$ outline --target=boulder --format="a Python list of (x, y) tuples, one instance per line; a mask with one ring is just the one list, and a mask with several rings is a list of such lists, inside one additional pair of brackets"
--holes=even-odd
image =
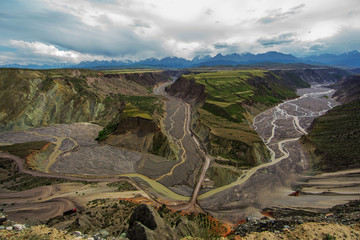
[(17, 230), (22, 230), (26, 228), (26, 226), (22, 224), (17, 224), (13, 225), (13, 228)]
[(157, 211), (151, 206), (146, 205), (141, 203), (134, 211), (130, 218), (128, 231), (127, 232), (127, 237), (131, 240), (161, 240), (174, 239), (173, 236), (172, 229), (164, 223), (163, 219), (159, 215)]

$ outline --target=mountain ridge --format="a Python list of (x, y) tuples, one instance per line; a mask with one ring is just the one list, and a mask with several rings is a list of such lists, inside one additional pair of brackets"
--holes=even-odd
[(262, 63), (297, 63), (314, 64), (345, 67), (350, 68), (360, 67), (360, 51), (355, 50), (338, 55), (332, 54), (311, 55), (306, 57), (295, 57), (294, 55), (273, 51), (255, 54), (249, 53), (234, 53), (223, 55), (220, 53), (212, 57), (209, 55), (199, 55), (190, 60), (184, 58), (173, 56), (159, 59), (153, 57), (136, 61), (130, 60), (105, 60), (83, 61), (77, 64), (68, 64), (64, 63), (43, 65), (29, 64), (30, 65), (9, 64), (0, 66), (2, 68), (26, 68), (39, 69), (62, 68), (86, 68), (93, 69), (116, 68), (141, 68), (145, 67), (158, 68), (174, 68), (178, 69), (205, 66), (229, 65), (231, 66)]

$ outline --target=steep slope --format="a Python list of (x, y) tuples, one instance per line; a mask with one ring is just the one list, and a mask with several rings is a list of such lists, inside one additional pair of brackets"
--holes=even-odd
[[(119, 101), (117, 95), (148, 95), (148, 90), (133, 81), (122, 80), (121, 78), (112, 78), (102, 77), (102, 73), (86, 70), (73, 70), (69, 69), (65, 70), (60, 69), (56, 70), (42, 70), (2, 69), (0, 72), (0, 86), (1, 90), (0, 95), (0, 129), (7, 130), (16, 129), (16, 130), (58, 123), (89, 122), (93, 122), (104, 125), (114, 118), (124, 107), (123, 101)], [(154, 78), (152, 83), (155, 84), (155, 82)], [(162, 78), (159, 82), (164, 81)]]
[(360, 167), (360, 150), (359, 146), (360, 138), (360, 99), (351, 102), (334, 108), (324, 115), (314, 120), (312, 127), (308, 135), (301, 138), (302, 142), (312, 155), (314, 163), (314, 169), (319, 171), (330, 172)]
[[(90, 122), (105, 126), (104, 130), (99, 133), (99, 140), (106, 139), (108, 135), (115, 131), (120, 122), (124, 121), (131, 125), (140, 124), (140, 132), (136, 129), (129, 129), (126, 134), (134, 143), (140, 143), (135, 147), (129, 149), (144, 152), (150, 152), (166, 156), (170, 151), (159, 152), (159, 148), (167, 139), (158, 126), (162, 113), (163, 100), (152, 94), (148, 91), (155, 85), (168, 80), (170, 76), (162, 71), (135, 73), (112, 73), (70, 69), (42, 70), (0, 69), (0, 131), (15, 130), (22, 130), (33, 127), (47, 126), (53, 124), (83, 122)], [(141, 131), (148, 121), (152, 127), (152, 133)], [(127, 148), (127, 145), (115, 140), (111, 144)], [(120, 135), (118, 130), (114, 135)], [(163, 149), (170, 149), (164, 145)], [(143, 135), (147, 136), (144, 140)]]
[(338, 101), (342, 103), (348, 103), (357, 99), (360, 99), (360, 75), (354, 75), (346, 77), (345, 77), (340, 80), (340, 81), (333, 85), (331, 86), (337, 90), (334, 94), (333, 97)]
[(344, 70), (336, 68), (329, 68), (323, 67), (325, 68), (308, 68), (300, 69), (278, 70), (273, 70), (274, 73), (286, 79), (289, 78), (294, 79), (294, 77), (299, 78), (304, 81), (310, 84), (325, 84), (334, 83), (336, 82), (343, 77), (348, 75), (348, 73)]
[(163, 73), (165, 72), (162, 71), (151, 71), (153, 72), (148, 72), (140, 73), (136, 72), (130, 73), (107, 73), (103, 76), (107, 78), (124, 79), (124, 80), (134, 82), (142, 86), (148, 87), (152, 87), (156, 85), (160, 82), (165, 82), (169, 80), (169, 75)]
[(335, 107), (324, 115), (314, 120), (309, 134), (302, 138), (302, 142), (312, 155), (314, 162), (314, 170), (329, 172), (360, 167), (360, 150), (359, 146), (360, 138), (360, 93), (359, 89), (360, 85), (360, 77), (357, 75), (344, 78), (333, 86), (337, 90), (332, 97), (345, 104)]
[(88, 71), (82, 75), (77, 70), (51, 70), (43, 71), (6, 69), (2, 69), (0, 75), (0, 86), (1, 90), (0, 95), (0, 129), (5, 130), (17, 130), (56, 123), (87, 122), (91, 121), (103, 124), (109, 120), (121, 110), (121, 105), (105, 103), (105, 97), (98, 94), (87, 84), (86, 75), (90, 75), (97, 74)]
[(185, 75), (174, 83), (167, 91), (171, 95), (179, 97), (191, 104), (195, 107), (192, 117), (192, 130), (201, 140), (207, 151), (217, 159), (215, 162), (240, 167), (248, 167), (258, 165), (271, 159), (269, 153), (263, 142), (250, 125), (254, 116), (265, 109), (275, 105), (285, 99), (296, 97), (295, 87), (304, 86), (309, 86), (302, 81), (294, 82), (291, 87), (286, 85), (286, 81), (280, 77), (268, 71), (254, 70), (244, 70), (242, 71), (224, 71)]

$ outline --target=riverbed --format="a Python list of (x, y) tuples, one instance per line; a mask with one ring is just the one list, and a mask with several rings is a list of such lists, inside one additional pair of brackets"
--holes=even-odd
[[(199, 202), (201, 207), (218, 217), (227, 221), (235, 223), (249, 216), (262, 217), (260, 213), (265, 207), (275, 207), (280, 208), (287, 207), (300, 209), (304, 207), (317, 211), (358, 197), (357, 191), (359, 192), (357, 187), (351, 189), (351, 194), (343, 194), (335, 199), (330, 195), (323, 194), (317, 199), (318, 195), (310, 194), (303, 198), (297, 198), (289, 196), (297, 187), (306, 181), (316, 181), (316, 179), (330, 179), (325, 176), (315, 176), (311, 177), (304, 175), (309, 173), (309, 158), (299, 141), (300, 137), (308, 132), (309, 127), (315, 118), (324, 114), (339, 103), (330, 98), (335, 90), (317, 85), (312, 87), (298, 90), (299, 97), (285, 101), (272, 108), (265, 111), (254, 118), (253, 127), (257, 132), (269, 149), (271, 156), (268, 162), (248, 170), (234, 182), (221, 188), (213, 190), (199, 196)], [(314, 193), (320, 187), (315, 184), (316, 189), (309, 189), (310, 193)], [(333, 184), (332, 186), (342, 192), (350, 192), (341, 189)], [(345, 183), (357, 179), (344, 179)], [(315, 206), (313, 202), (319, 203)]]

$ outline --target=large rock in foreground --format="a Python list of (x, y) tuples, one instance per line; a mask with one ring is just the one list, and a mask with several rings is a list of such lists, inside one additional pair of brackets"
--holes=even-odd
[(159, 215), (157, 211), (153, 207), (143, 204), (137, 207), (130, 218), (129, 227), (127, 233), (127, 237), (131, 240), (162, 240), (173, 239), (172, 229), (168, 226), (166, 226), (163, 220)]

